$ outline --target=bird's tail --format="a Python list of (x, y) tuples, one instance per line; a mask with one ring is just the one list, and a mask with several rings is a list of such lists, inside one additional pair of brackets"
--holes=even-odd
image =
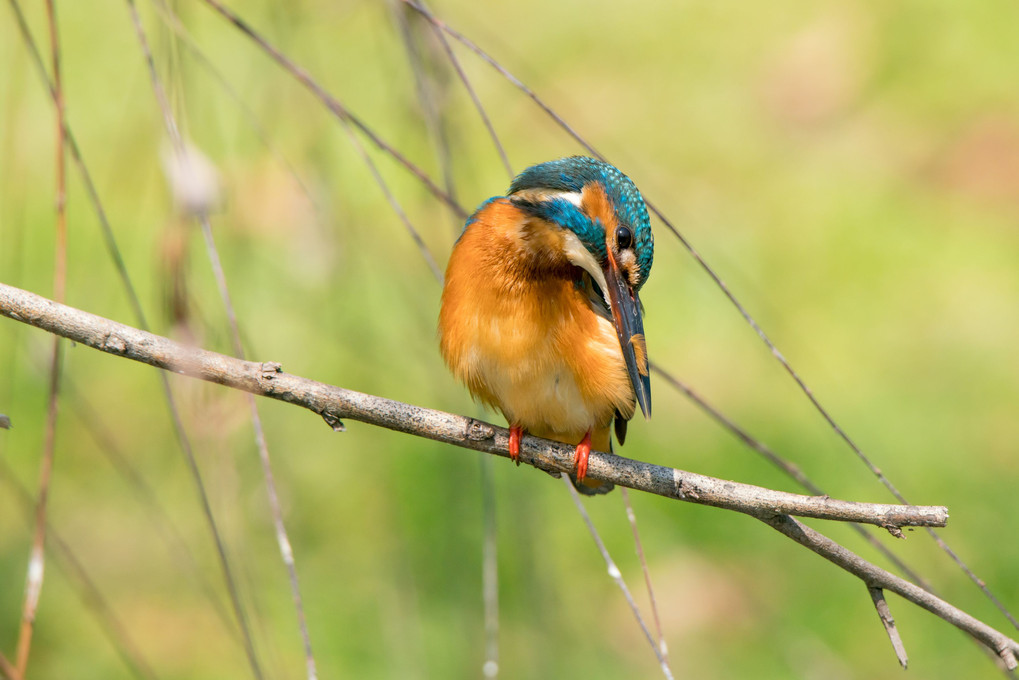
[(570, 477), (574, 485), (578, 492), (584, 495), (591, 496), (607, 494), (615, 488), (613, 483), (605, 482), (588, 478), (581, 482), (578, 482), (577, 478), (571, 474)]

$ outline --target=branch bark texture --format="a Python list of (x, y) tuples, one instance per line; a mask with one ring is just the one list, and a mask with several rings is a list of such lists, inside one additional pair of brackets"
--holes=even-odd
[[(302, 406), (322, 416), (333, 428), (342, 429), (342, 419), (354, 420), (508, 458), (508, 430), (472, 418), (424, 408), (342, 388), (282, 372), (280, 364), (252, 362), (189, 346), (55, 302), (26, 291), (0, 283), (0, 314), (99, 350), (181, 374)], [(872, 524), (892, 529), (904, 526), (945, 526), (949, 514), (944, 506), (914, 506), (862, 503), (783, 492), (646, 463), (606, 453), (591, 452), (588, 476), (634, 489), (689, 502), (733, 510), (761, 518), (787, 515)], [(521, 447), (521, 461), (550, 473), (572, 472), (574, 449), (568, 445), (525, 435)]]
[[(32, 293), (0, 283), (0, 314), (107, 353), (145, 363), (155, 367), (297, 405), (321, 415), (333, 428), (342, 431), (345, 418), (508, 458), (508, 430), (478, 420), (369, 395), (285, 373), (279, 364), (251, 362), (192, 347), (49, 300)], [(925, 590), (870, 563), (790, 516), (875, 524), (896, 532), (901, 526), (944, 526), (948, 516), (946, 507), (875, 504), (836, 500), (825, 496), (803, 496), (715, 478), (599, 452), (591, 452), (588, 476), (623, 486), (679, 500), (733, 510), (752, 516), (864, 581), (867, 586), (894, 592), (972, 635), (996, 652), (1009, 670), (1016, 667), (1017, 642)], [(526, 435), (521, 443), (521, 461), (553, 474), (572, 471), (574, 447)]]

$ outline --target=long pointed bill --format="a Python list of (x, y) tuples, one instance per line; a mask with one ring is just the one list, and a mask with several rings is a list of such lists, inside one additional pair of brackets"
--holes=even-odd
[(613, 322), (618, 334), (626, 369), (638, 403), (645, 417), (650, 418), (651, 411), (650, 382), (647, 353), (639, 298), (620, 271), (611, 251), (608, 254), (608, 263), (604, 270)]

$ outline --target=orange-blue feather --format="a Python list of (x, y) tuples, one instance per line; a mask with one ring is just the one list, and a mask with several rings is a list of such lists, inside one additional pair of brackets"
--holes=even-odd
[[(577, 285), (584, 273), (563, 254), (567, 236), (561, 227), (526, 214), (508, 199), (500, 198), (486, 202), (468, 222), (449, 259), (439, 321), (440, 347), (448, 366), (478, 400), (501, 410), (511, 425), (520, 425), (532, 434), (576, 445), (589, 430), (594, 450), (608, 451), (610, 426), (617, 412), (627, 419), (634, 414), (635, 400), (612, 322), (592, 309), (587, 292)], [(616, 216), (603, 190), (595, 185), (583, 192), (581, 207), (588, 216), (596, 219), (612, 235)]]

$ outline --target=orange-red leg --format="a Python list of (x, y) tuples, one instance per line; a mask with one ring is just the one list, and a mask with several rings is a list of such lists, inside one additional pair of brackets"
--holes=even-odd
[(520, 443), (522, 438), (523, 430), (522, 426), (516, 425), (511, 425), (510, 429), (509, 446), (508, 444), (510, 459), (513, 461), (519, 466), (520, 462)]
[(591, 431), (589, 430), (585, 435), (581, 442), (577, 445), (574, 458), (575, 470), (575, 475), (578, 481), (582, 483), (585, 478), (587, 473), (589, 455), (591, 450)]

